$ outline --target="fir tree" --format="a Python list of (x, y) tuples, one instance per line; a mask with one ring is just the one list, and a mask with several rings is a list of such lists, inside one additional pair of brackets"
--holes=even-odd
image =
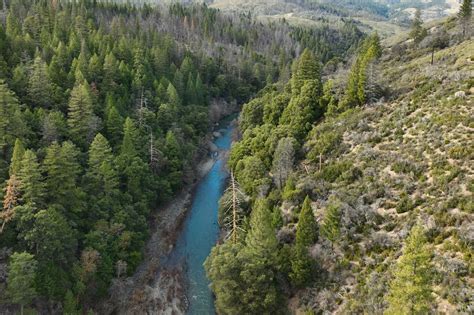
[(463, 0), (458, 15), (458, 17), (462, 27), (462, 35), (464, 38), (466, 34), (466, 30), (468, 30), (469, 25), (471, 21), (472, 15), (472, 0)]
[(60, 205), (69, 211), (75, 210), (76, 206), (78, 189), (77, 186), (78, 177), (81, 171), (81, 167), (78, 161), (80, 153), (76, 146), (71, 142), (68, 141), (63, 143), (61, 147), (58, 143), (54, 143), (47, 148), (46, 152), (46, 156), (43, 163), (43, 168), (46, 174), (45, 183), (47, 189), (49, 202)]
[(298, 223), (296, 235), (296, 243), (302, 245), (306, 247), (312, 245), (317, 241), (318, 235), (318, 226), (313, 213), (310, 202), (311, 202), (308, 196), (306, 196), (300, 213)]
[(25, 233), (25, 239), (30, 246), (31, 249), (35, 251), (36, 257), (41, 261), (50, 261), (56, 264), (67, 264), (73, 261), (77, 243), (74, 232), (71, 228), (66, 219), (59, 211), (54, 208), (49, 208), (46, 210), (42, 210), (35, 214), (33, 227)]
[(410, 37), (414, 40), (415, 44), (418, 44), (426, 37), (427, 33), (426, 29), (424, 29), (423, 24), (423, 22), (421, 18), (421, 13), (420, 9), (416, 9), (415, 16), (411, 26)]
[(63, 310), (64, 314), (71, 315), (78, 315), (82, 314), (82, 312), (78, 310), (78, 306), (76, 300), (76, 299), (70, 289), (66, 293), (63, 305)]
[(15, 303), (20, 304), (21, 307), (20, 314), (23, 315), (23, 310), (25, 306), (31, 303), (33, 299), (37, 296), (35, 288), (35, 275), (37, 267), (37, 263), (33, 255), (25, 252), (21, 253), (14, 252), (10, 258), (9, 267), (9, 273), (7, 287), (7, 292), (10, 297), (12, 302)]
[(108, 137), (107, 137), (110, 141), (110, 142), (115, 148), (119, 143), (122, 137), (122, 133), (123, 119), (114, 105), (110, 104), (107, 111), (105, 124)]
[(243, 266), (242, 262), (239, 258), (238, 254), (242, 248), (242, 244), (238, 243), (227, 242), (213, 248), (205, 263), (205, 267), (207, 275), (211, 282), (210, 286), (216, 297), (215, 305), (218, 312), (222, 314), (246, 314), (247, 310), (241, 299), (241, 295), (244, 294), (246, 289), (241, 279), (241, 273)]
[(25, 149), (21, 140), (17, 138), (15, 142), (15, 144), (10, 164), (9, 171), (10, 176), (18, 174), (19, 169), (20, 171), (21, 166), (21, 162), (23, 158), (25, 150)]
[(432, 253), (430, 248), (428, 247), (427, 240), (422, 227), (418, 225), (411, 229), (410, 235), (406, 240), (402, 255), (398, 261), (394, 271), (394, 277), (390, 285), (390, 289), (388, 299), (389, 307), (385, 313), (388, 314), (426, 314), (431, 312), (431, 305), (434, 300), (432, 293), (432, 278), (433, 272), (431, 262)]
[(304, 201), (299, 217), (296, 235), (296, 242), (291, 261), (291, 269), (290, 277), (294, 285), (300, 287), (309, 283), (313, 275), (314, 267), (314, 263), (308, 253), (308, 247), (317, 241), (318, 234), (318, 228), (310, 203), (309, 197), (307, 196)]
[(138, 155), (137, 149), (139, 137), (138, 131), (132, 119), (127, 117), (123, 126), (123, 139), (122, 144), (120, 150), (120, 155), (125, 155), (129, 157), (134, 157)]
[(89, 151), (89, 155), (88, 166), (89, 164), (88, 176), (91, 180), (94, 187), (92, 191), (99, 192), (110, 195), (116, 192), (118, 185), (118, 176), (113, 163), (114, 159), (111, 148), (106, 138), (99, 133), (96, 136), (90, 146)]
[(196, 104), (199, 105), (205, 105), (205, 88), (201, 79), (201, 77), (199, 73), (198, 73), (195, 84), (196, 100)]
[(20, 193), (22, 202), (37, 207), (41, 206), (43, 203), (45, 193), (43, 179), (41, 172), (39, 163), (38, 163), (36, 154), (30, 150), (26, 150), (23, 157), (20, 170), (18, 172), (18, 177), (20, 184)]
[(309, 49), (305, 49), (296, 63), (296, 66), (292, 75), (291, 82), (292, 93), (295, 95), (299, 93), (306, 81), (311, 80), (315, 80), (319, 83), (315, 87), (319, 89), (320, 87), (320, 67), (319, 63), (312, 53)]
[(92, 98), (91, 98), (89, 90), (85, 82), (74, 85), (69, 102), (68, 115), (68, 120), (69, 132), (72, 140), (81, 147), (85, 147), (89, 140), (89, 135), (93, 132), (91, 129), (91, 125), (93, 118)]
[(53, 93), (53, 87), (49, 76), (48, 69), (46, 63), (42, 60), (40, 56), (37, 56), (34, 61), (28, 83), (28, 94), (29, 100), (33, 103), (43, 107), (50, 108), (52, 105), (53, 101), (52, 97)]
[(339, 236), (340, 232), (340, 220), (341, 214), (340, 207), (340, 203), (338, 202), (331, 201), (327, 207), (325, 215), (322, 224), (321, 229), (321, 233), (329, 240), (333, 243), (335, 243)]
[(19, 103), (15, 95), (8, 87), (4, 81), (0, 80), (0, 153), (3, 153), (4, 158), (6, 158), (6, 150), (8, 145), (13, 145), (14, 141), (22, 134), (21, 129), (24, 128), (21, 118), (18, 114), (19, 112)]
[(281, 301), (281, 296), (276, 283), (276, 274), (279, 249), (274, 229), (271, 224), (271, 213), (268, 204), (265, 200), (257, 200), (251, 214), (250, 223), (250, 229), (245, 240), (245, 247), (238, 253), (238, 260), (244, 262), (241, 273), (242, 286), (247, 289), (240, 295), (245, 311), (242, 313), (249, 314), (263, 314), (270, 313), (274, 314), (278, 312)]

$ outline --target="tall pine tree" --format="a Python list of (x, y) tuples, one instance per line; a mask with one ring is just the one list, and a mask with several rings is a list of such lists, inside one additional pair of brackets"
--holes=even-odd
[(23, 156), (21, 163), (21, 167), (18, 173), (18, 177), (20, 184), (20, 189), (21, 201), (34, 207), (39, 207), (43, 204), (45, 193), (43, 178), (36, 154), (30, 150), (26, 150)]
[(463, 0), (458, 15), (459, 20), (461, 24), (463, 37), (467, 36), (466, 35), (466, 31), (469, 30), (469, 26), (471, 22), (472, 18), (472, 0)]
[(93, 115), (93, 107), (92, 100), (89, 89), (85, 81), (75, 85), (71, 93), (68, 110), (68, 123), (70, 136), (73, 141), (81, 147), (85, 147), (90, 140), (90, 137), (94, 130), (91, 130), (94, 116)]
[(394, 271), (394, 277), (390, 285), (390, 289), (388, 299), (389, 307), (385, 313), (388, 314), (428, 314), (432, 310), (431, 305), (434, 300), (432, 293), (432, 280), (433, 272), (431, 262), (432, 252), (427, 243), (427, 240), (422, 227), (418, 225), (413, 227), (405, 243), (402, 256), (399, 259)]
[(318, 233), (318, 228), (310, 203), (309, 197), (307, 196), (304, 201), (301, 212), (299, 216), (298, 224), (296, 234), (296, 242), (291, 261), (291, 269), (290, 278), (295, 286), (300, 287), (308, 284), (313, 276), (314, 266), (314, 262), (309, 256), (308, 247), (317, 241)]

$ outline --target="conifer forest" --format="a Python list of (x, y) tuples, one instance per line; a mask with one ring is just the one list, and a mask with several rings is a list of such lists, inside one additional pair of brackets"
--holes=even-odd
[(104, 0), (3, 0), (0, 4), (0, 199), (0, 314), (81, 314), (300, 315), (339, 314), (474, 314), (474, 23), (471, 0)]

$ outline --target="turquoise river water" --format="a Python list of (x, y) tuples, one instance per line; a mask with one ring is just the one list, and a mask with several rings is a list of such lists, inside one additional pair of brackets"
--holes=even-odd
[(230, 149), (233, 128), (231, 122), (223, 122), (223, 129), (220, 130), (221, 136), (214, 141), (220, 152), (215, 158), (215, 163), (205, 177), (201, 179), (196, 188), (192, 202), (192, 206), (184, 224), (182, 233), (178, 240), (174, 251), (172, 260), (175, 262), (179, 261), (184, 264), (186, 275), (187, 294), (189, 305), (187, 314), (194, 315), (210, 315), (215, 314), (213, 295), (209, 287), (209, 280), (207, 279), (203, 264), (219, 237), (218, 214), (218, 202), (223, 192), (228, 173), (225, 167), (225, 162), (222, 153)]

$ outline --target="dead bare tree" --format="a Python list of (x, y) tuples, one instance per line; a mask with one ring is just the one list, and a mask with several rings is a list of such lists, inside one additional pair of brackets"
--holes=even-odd
[(226, 234), (226, 239), (231, 239), (232, 243), (236, 244), (238, 241), (238, 236), (240, 232), (244, 232), (244, 230), (241, 226), (241, 221), (243, 220), (243, 216), (241, 204), (244, 199), (245, 201), (245, 194), (241, 190), (238, 183), (235, 179), (233, 172), (231, 172), (230, 181), (229, 187), (225, 191), (224, 195), (230, 195), (230, 198), (227, 198), (223, 203), (225, 211), (224, 215), (225, 215), (224, 225), (225, 229), (229, 231), (227, 235)]

